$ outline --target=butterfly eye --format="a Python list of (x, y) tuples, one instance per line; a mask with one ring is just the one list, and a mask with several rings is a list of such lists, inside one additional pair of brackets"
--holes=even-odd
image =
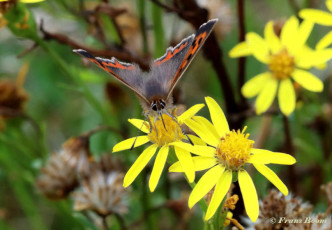
[(166, 103), (162, 100), (160, 100), (160, 103), (161, 109), (164, 109), (166, 105)]
[(155, 111), (157, 111), (157, 106), (155, 102), (154, 101), (151, 105), (151, 109)]

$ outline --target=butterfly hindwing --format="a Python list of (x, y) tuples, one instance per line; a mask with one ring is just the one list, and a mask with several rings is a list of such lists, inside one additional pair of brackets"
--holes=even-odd
[(81, 49), (73, 50), (73, 51), (86, 58), (90, 61), (94, 63), (99, 67), (112, 75), (132, 90), (142, 99), (148, 103), (148, 101), (145, 96), (141, 93), (141, 89), (143, 82), (141, 75), (142, 74), (140, 68), (136, 65), (131, 64), (118, 61), (116, 58), (108, 59), (101, 58), (95, 57), (86, 51)]
[(173, 75), (172, 80), (170, 83), (167, 98), (169, 98), (176, 84), (179, 80), (191, 62), (198, 52), (200, 48), (201, 48), (211, 32), (218, 19), (213, 19), (201, 25), (197, 32), (193, 41), (191, 45), (183, 59), (182, 58), (181, 63), (177, 69), (176, 73)]

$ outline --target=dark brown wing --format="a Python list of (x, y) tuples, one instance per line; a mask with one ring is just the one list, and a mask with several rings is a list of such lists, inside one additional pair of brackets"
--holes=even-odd
[[(201, 25), (196, 34), (194, 38), (195, 39), (191, 39), (192, 35), (186, 39), (190, 38), (189, 41), (193, 40), (192, 41), (189, 48), (184, 49), (182, 49), (186, 51), (185, 55), (182, 54), (177, 56), (176, 54), (168, 58), (168, 59), (172, 60), (173, 58), (178, 59), (175, 63), (180, 63), (176, 69), (176, 72), (172, 75), (171, 80), (172, 81), (167, 82), (167, 99), (169, 98), (176, 84), (180, 79), (183, 74), (204, 43), (213, 29), (218, 19), (213, 19)], [(162, 72), (166, 72), (170, 70), (165, 68)], [(178, 45), (181, 45), (182, 41), (181, 43)], [(159, 60), (157, 63), (160, 62)], [(167, 63), (168, 61), (164, 62)], [(166, 56), (167, 58), (167, 53)]]
[(195, 36), (191, 35), (180, 42), (177, 46), (168, 48), (163, 56), (155, 60), (151, 66), (151, 70), (147, 77), (144, 80), (142, 92), (149, 99), (157, 95), (162, 97), (166, 99), (169, 89), (170, 83), (172, 82), (173, 78), (182, 62), (186, 54), (190, 48)]
[(136, 65), (131, 64), (118, 61), (116, 58), (109, 59), (105, 59), (97, 57), (95, 57), (86, 51), (81, 49), (77, 49), (72, 51), (86, 58), (90, 61), (94, 63), (99, 67), (114, 76), (116, 79), (120, 81), (133, 91), (142, 99), (146, 102), (149, 103), (146, 97), (142, 94), (141, 90), (143, 82), (141, 69)]

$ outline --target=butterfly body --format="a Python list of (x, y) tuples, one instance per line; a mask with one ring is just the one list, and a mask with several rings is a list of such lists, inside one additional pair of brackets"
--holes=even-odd
[(177, 46), (168, 48), (163, 56), (155, 60), (151, 65), (148, 73), (143, 72), (138, 65), (121, 62), (114, 58), (110, 59), (105, 59), (93, 56), (83, 49), (73, 50), (75, 52), (86, 58), (112, 75), (136, 93), (140, 100), (144, 111), (147, 111), (147, 114), (151, 114), (160, 115), (165, 112), (169, 114), (168, 111), (172, 106), (172, 92), (176, 84), (179, 80), (211, 32), (218, 19), (213, 19), (202, 25), (201, 26), (195, 36), (194, 34), (182, 40)]

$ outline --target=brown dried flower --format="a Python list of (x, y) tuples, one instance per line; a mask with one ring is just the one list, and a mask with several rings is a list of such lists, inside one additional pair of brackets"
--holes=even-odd
[(74, 202), (74, 210), (79, 211), (85, 210), (89, 210), (93, 211), (99, 215), (103, 217), (116, 213), (117, 214), (123, 214), (126, 210), (126, 206), (124, 202), (124, 198), (126, 194), (126, 192), (122, 185), (123, 179), (123, 174), (115, 170), (107, 172), (103, 171), (100, 169), (94, 169), (89, 178), (83, 181), (82, 185), (79, 191), (78, 191), (73, 194)]
[(47, 197), (51, 199), (59, 199), (67, 197), (70, 192), (78, 186), (79, 179), (87, 177), (90, 173), (90, 170), (92, 166), (91, 161), (92, 163), (93, 158), (89, 150), (89, 137), (84, 135), (79, 137), (73, 137), (66, 141), (63, 145), (62, 149), (58, 152), (51, 155), (46, 164), (41, 170), (41, 175), (37, 181), (37, 185), (40, 191)]
[(82, 136), (76, 137), (72, 137), (66, 141), (63, 145), (62, 149), (59, 154), (62, 154), (64, 159), (70, 167), (72, 167), (80, 177), (85, 177), (89, 175), (90, 174), (91, 162), (93, 161), (93, 157), (90, 152), (89, 147), (89, 136), (83, 135)]
[[(279, 192), (273, 189), (269, 190), (268, 194), (260, 203), (260, 213), (257, 221), (251, 229), (261, 230), (292, 229), (301, 229), (305, 225), (302, 223), (291, 223), (283, 221), (278, 221), (285, 217), (285, 220), (303, 220), (310, 215), (313, 208), (309, 203), (303, 202), (300, 198), (294, 197), (291, 195), (285, 196)], [(271, 224), (271, 220), (275, 220), (277, 221)]]
[(21, 67), (16, 82), (13, 82), (7, 79), (0, 80), (0, 116), (4, 119), (8, 119), (16, 117), (22, 114), (24, 109), (25, 104), (29, 97), (27, 93), (23, 88), (23, 83), (25, 79), (29, 66), (26, 64)]
[(45, 196), (50, 199), (59, 199), (66, 198), (71, 191), (75, 189), (78, 185), (77, 177), (75, 171), (69, 164), (65, 159), (61, 153), (55, 153), (51, 155), (46, 164), (41, 170), (42, 172), (37, 181), (37, 186), (40, 192)]

